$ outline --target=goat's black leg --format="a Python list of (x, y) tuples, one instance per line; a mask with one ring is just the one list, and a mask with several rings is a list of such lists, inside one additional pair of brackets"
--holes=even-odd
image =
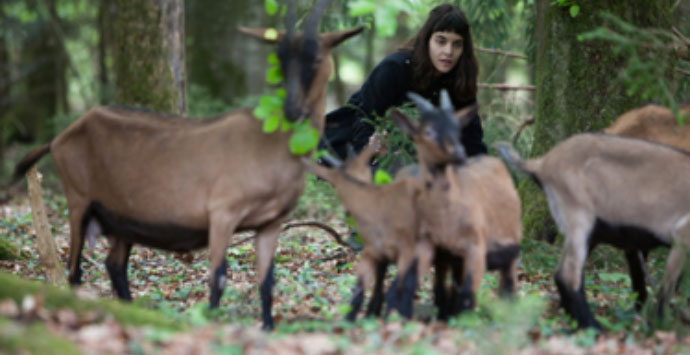
[(472, 281), (471, 277), (466, 279), (464, 275), (464, 261), (462, 257), (448, 255), (448, 262), (451, 267), (452, 275), (451, 273), (452, 279), (449, 295), (446, 301), (448, 318), (455, 316), (466, 308), (461, 305), (467, 302), (469, 296), (470, 304), (466, 307), (473, 308), (472, 299), (473, 299), (471, 289)]
[(368, 305), (366, 313), (367, 317), (372, 316), (380, 316), (382, 311), (383, 299), (383, 287), (385, 275), (388, 265), (388, 261), (380, 261), (376, 263), (376, 269), (375, 282), (372, 297)]
[(473, 278), (471, 274), (467, 274), (460, 285), (455, 279), (452, 286), (450, 302), (451, 306), (450, 307), (449, 316), (455, 316), (466, 310), (475, 308), (475, 295), (472, 289)]
[(515, 256), (508, 264), (507, 266), (501, 269), (501, 275), (499, 287), (499, 296), (506, 298), (510, 298), (514, 296), (516, 288), (517, 280), (517, 256)]
[(351, 308), (346, 317), (347, 320), (351, 322), (355, 320), (364, 300), (364, 296), (365, 290), (364, 282), (360, 277), (357, 281), (350, 304)]
[(263, 328), (266, 330), (272, 330), (274, 326), (272, 315), (272, 292), (274, 285), (274, 275), (273, 271), (274, 267), (273, 260), (275, 252), (277, 248), (278, 239), (281, 229), (282, 219), (278, 219), (257, 232), (255, 245), (257, 260), (257, 273), (260, 284), (260, 293), (262, 309)]
[(384, 316), (386, 318), (393, 309), (398, 309), (399, 288), (400, 278), (402, 277), (399, 273), (394, 279), (390, 286), (386, 294), (386, 301), (385, 299), (386, 306)]
[(128, 284), (127, 275), (127, 270), (128, 260), (132, 246), (132, 243), (127, 242), (117, 238), (110, 238), (113, 241), (112, 246), (105, 263), (108, 272), (111, 279), (113, 290), (118, 297), (123, 300), (131, 301), (132, 299)]
[(222, 296), (223, 291), (227, 281), (227, 260), (224, 258), (216, 269), (212, 272), (211, 276), (210, 293), (210, 300), (209, 307), (212, 309), (218, 308), (220, 304), (220, 300)]
[(400, 301), (397, 306), (400, 314), (405, 318), (410, 319), (413, 313), (413, 302), (415, 293), (417, 286), (417, 281), (418, 261), (415, 259), (404, 274), (402, 279), (402, 283), (399, 297)]
[(446, 321), (449, 317), (448, 300), (448, 290), (446, 286), (448, 266), (448, 261), (446, 255), (437, 251), (434, 261), (435, 274), (434, 277), (434, 286), (433, 290), (434, 294), (434, 302), (437, 309), (437, 318), (442, 321)]
[(629, 272), (632, 284), (633, 291), (637, 292), (637, 297), (635, 303), (635, 309), (640, 311), (648, 296), (646, 288), (645, 275), (645, 267), (643, 256), (641, 251), (634, 249), (630, 250), (626, 250), (625, 254), (629, 269)]
[(590, 327), (600, 329), (599, 323), (595, 320), (591, 311), (587, 303), (584, 288), (584, 274), (583, 274), (579, 289), (575, 289), (564, 280), (562, 278), (558, 273), (555, 277), (556, 284), (561, 298), (561, 305), (572, 318), (576, 319), (579, 329)]
[(263, 280), (260, 287), (260, 294), (262, 309), (262, 315), (263, 325), (264, 329), (271, 330), (274, 328), (271, 309), (273, 300), (272, 295), (272, 291), (274, 284), (274, 273), (273, 271), (274, 267), (272, 262)]

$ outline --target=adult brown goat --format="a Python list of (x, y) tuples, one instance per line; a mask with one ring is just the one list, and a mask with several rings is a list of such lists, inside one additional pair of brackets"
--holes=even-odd
[[(108, 237), (113, 245), (105, 263), (116, 294), (122, 299), (131, 299), (126, 272), (129, 254), (133, 243), (174, 251), (188, 251), (208, 245), (210, 264), (210, 308), (218, 307), (227, 274), (226, 250), (233, 232), (256, 230), (257, 281), (260, 285), (263, 324), (268, 330), (273, 327), (271, 312), (273, 277), (273, 258), (282, 224), (303, 191), (305, 170), (298, 156), (291, 154), (288, 147), (290, 132), (263, 133), (261, 122), (247, 109), (230, 112), (219, 117), (197, 120), (175, 118), (123, 108), (97, 106), (48, 143), (32, 151), (17, 165), (16, 176), (20, 176), (46, 153), (52, 154), (68, 204), (70, 229), (69, 279), (71, 284), (79, 284), (81, 280), (80, 258), (86, 235), (89, 239), (102, 234)], [(287, 33), (281, 31), (274, 40), (267, 30), (241, 28), (243, 32), (278, 45), (278, 54), (286, 85), (285, 117), (292, 121), (306, 117), (320, 133), (324, 125), (325, 89), (331, 70), (330, 50), (346, 39), (360, 32), (362, 28), (317, 35), (318, 22), (329, 0), (320, 0), (307, 16), (304, 33), (294, 31), (295, 16), (293, 3), (289, 3), (286, 23)]]
[[(676, 117), (670, 109), (658, 105), (650, 104), (639, 108), (628, 111), (615, 120), (611, 125), (604, 130), (605, 133), (634, 137), (666, 144), (683, 150), (690, 151), (690, 127), (687, 122), (682, 127), (677, 124)], [(690, 120), (690, 103), (685, 103), (680, 106), (680, 116), (687, 116), (686, 120)]]
[(566, 139), (541, 157), (524, 161), (508, 144), (498, 144), (497, 149), (509, 164), (535, 178), (545, 193), (551, 213), (559, 229), (565, 236), (564, 247), (555, 278), (563, 307), (577, 322), (579, 327), (599, 327), (587, 304), (584, 289), (584, 267), (590, 245), (601, 241), (623, 249), (646, 251), (659, 246), (672, 246), (658, 294), (658, 316), (662, 316), (664, 306), (671, 296), (684, 265), (686, 248), (690, 242), (690, 180), (690, 153), (666, 146), (637, 139), (603, 134), (579, 134)]
[[(398, 126), (410, 135), (415, 144), (419, 159), (419, 177), (426, 187), (417, 200), (421, 223), (422, 238), (430, 240), (435, 248), (435, 276), (434, 293), (439, 319), (444, 320), (474, 306), (477, 292), (485, 270), (499, 270), (501, 274), (500, 291), (503, 295), (514, 295), (517, 279), (517, 264), (522, 236), (520, 217), (520, 200), (511, 178), (505, 166), (499, 159), (485, 155), (467, 159), (461, 146), (459, 146), (461, 128), (472, 116), (477, 107), (471, 107), (455, 112), (445, 89), (441, 94), (441, 103), (438, 109), (418, 95), (410, 94), (420, 112), (423, 121), (438, 122), (433, 125), (415, 124), (401, 112), (394, 111), (392, 116)], [(450, 267), (454, 282), (450, 288), (446, 284), (447, 272)]]

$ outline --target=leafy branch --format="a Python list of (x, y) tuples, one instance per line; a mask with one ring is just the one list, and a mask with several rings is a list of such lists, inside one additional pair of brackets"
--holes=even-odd
[(671, 108), (678, 118), (680, 124), (682, 119), (679, 113), (678, 106), (673, 94), (671, 78), (669, 78), (669, 66), (660, 63), (668, 62), (668, 58), (675, 53), (679, 42), (679, 38), (669, 31), (655, 28), (640, 28), (623, 20), (608, 12), (602, 12), (600, 15), (607, 25), (579, 35), (578, 40), (583, 41), (600, 40), (610, 42), (613, 53), (625, 59), (625, 64), (619, 72), (619, 78), (624, 84), (628, 96), (639, 95), (644, 101), (657, 100), (662, 104)]

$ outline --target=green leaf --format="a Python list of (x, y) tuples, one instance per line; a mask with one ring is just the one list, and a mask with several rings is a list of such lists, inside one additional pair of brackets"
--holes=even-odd
[(272, 66), (278, 66), (280, 63), (276, 53), (274, 52), (272, 52), (268, 55), (267, 60), (268, 64), (269, 64)]
[(302, 155), (307, 153), (312, 150), (317, 146), (319, 137), (318, 131), (311, 127), (308, 122), (297, 125), (295, 128), (294, 132), (290, 139), (289, 144), (290, 150), (293, 154)]
[[(281, 120), (281, 130), (282, 132), (286, 132), (293, 128), (291, 127), (293, 126), (291, 122), (285, 119), (286, 120)], [(282, 113), (281, 114), (282, 116)]]
[(275, 66), (277, 67), (273, 67), (269, 68), (266, 74), (266, 81), (271, 84), (278, 84), (282, 82), (283, 78), (282, 72), (279, 66)]
[(263, 131), (266, 133), (271, 133), (277, 130), (280, 124), (281, 119), (281, 115), (273, 113), (269, 115), (267, 119), (264, 122), (263, 127)]
[(383, 185), (392, 182), (392, 179), (390, 175), (385, 171), (381, 169), (377, 169), (375, 173), (374, 180), (375, 184), (378, 185)]
[(264, 34), (264, 38), (270, 40), (277, 40), (278, 36), (278, 34), (277, 30), (273, 28), (270, 28), (266, 30)]
[(272, 109), (270, 107), (259, 105), (253, 111), (253, 115), (257, 118), (261, 120), (263, 120), (267, 118), (270, 113)]
[(279, 97), (275, 95), (262, 95), (259, 101), (259, 106), (264, 106), (271, 109), (271, 110), (276, 109), (282, 109), (283, 104), (283, 100)]
[(578, 15), (580, 11), (580, 7), (577, 5), (572, 5), (570, 8), (570, 14), (572, 18), (574, 18)]
[(376, 9), (375, 13), (376, 23), (376, 30), (378, 35), (384, 37), (390, 37), (395, 35), (397, 28), (397, 19), (396, 17), (397, 13), (394, 9), (381, 7)]
[(275, 15), (275, 14), (277, 11), (279, 6), (277, 0), (265, 0), (264, 3), (265, 9), (267, 14), (271, 15)]
[(376, 6), (374, 2), (370, 0), (360, 0), (349, 3), (349, 16), (355, 17), (367, 15), (372, 14), (376, 10)]

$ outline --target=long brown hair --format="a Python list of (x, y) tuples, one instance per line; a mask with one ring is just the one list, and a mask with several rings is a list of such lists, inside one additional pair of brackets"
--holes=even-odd
[[(432, 88), (432, 84), (436, 80), (440, 80), (441, 87), (448, 89), (454, 105), (476, 100), (478, 67), (477, 61), (474, 54), (473, 45), (469, 24), (465, 15), (457, 6), (450, 4), (442, 4), (432, 9), (427, 20), (416, 36), (402, 48), (411, 50), (412, 54), (411, 58), (413, 73), (413, 90), (426, 96)], [(439, 32), (452, 31), (463, 37), (463, 51), (461, 56), (453, 69), (439, 77), (435, 77), (436, 71), (429, 56), (429, 41), (432, 33)]]

